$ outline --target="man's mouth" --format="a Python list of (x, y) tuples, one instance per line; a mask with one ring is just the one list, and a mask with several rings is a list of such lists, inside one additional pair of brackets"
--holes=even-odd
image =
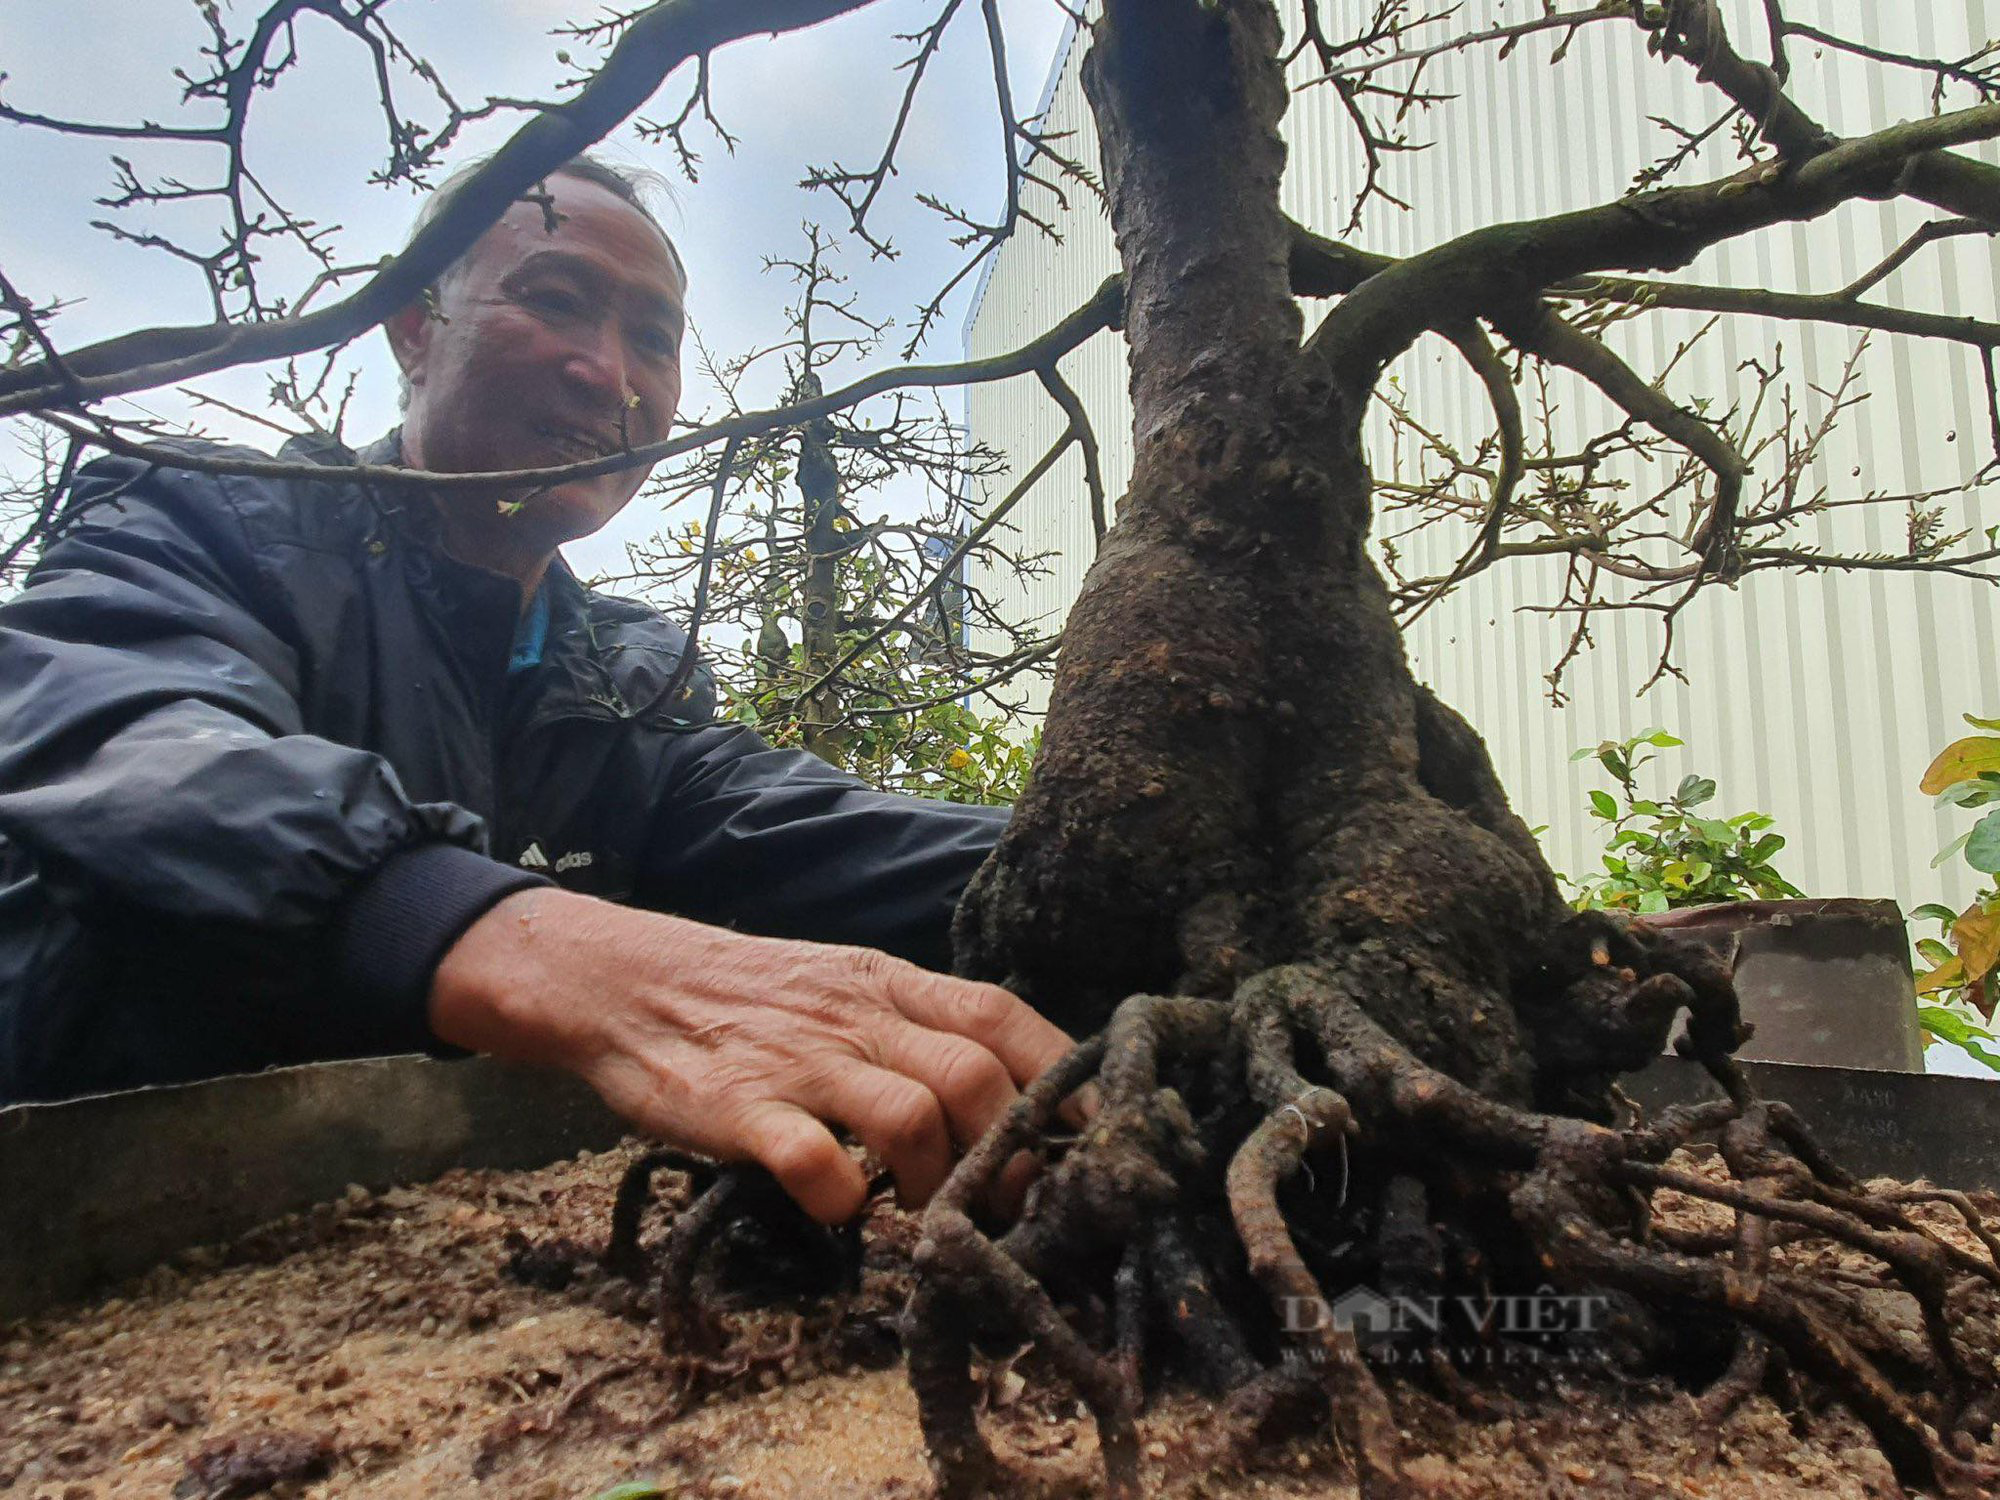
[(621, 451), (622, 445), (615, 435), (596, 433), (583, 429), (564, 425), (542, 424), (535, 428), (536, 434), (558, 455), (566, 462), (583, 462)]

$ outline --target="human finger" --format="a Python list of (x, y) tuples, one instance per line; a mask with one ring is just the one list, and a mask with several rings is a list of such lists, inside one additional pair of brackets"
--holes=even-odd
[(746, 1156), (763, 1166), (808, 1215), (824, 1225), (840, 1225), (854, 1219), (867, 1200), (867, 1182), (858, 1164), (821, 1121), (795, 1105), (777, 1100), (761, 1100), (745, 1109), (728, 1136), (711, 1149), (727, 1159)]
[(923, 1084), (943, 1107), (953, 1137), (960, 1148), (971, 1148), (1020, 1096), (1009, 1070), (991, 1050), (968, 1038), (910, 1023), (899, 1022), (885, 1027), (875, 1041), (875, 1058), (881, 1065)]
[(1011, 1222), (1019, 1218), (1029, 1189), (1041, 1175), (1044, 1165), (1040, 1157), (1029, 1151), (1023, 1150), (1015, 1153), (998, 1175), (988, 1193), (987, 1200), (994, 1214), (1003, 1222)]
[(890, 972), (889, 999), (905, 1017), (923, 1026), (963, 1036), (981, 1044), (999, 1058), (1016, 1084), (1025, 1085), (1067, 1054), (1075, 1044), (1067, 1034), (1008, 991), (997, 986), (938, 974), (910, 965), (896, 965)]
[(845, 1127), (893, 1173), (902, 1205), (911, 1209), (925, 1204), (950, 1172), (955, 1156), (947, 1117), (938, 1098), (924, 1084), (891, 1069), (856, 1060), (822, 1072), (798, 1101), (815, 1115)]
[(1086, 1082), (1059, 1105), (1058, 1112), (1061, 1118), (1073, 1128), (1080, 1131), (1086, 1128), (1095, 1117), (1102, 1105), (1102, 1094), (1098, 1084), (1094, 1082)]

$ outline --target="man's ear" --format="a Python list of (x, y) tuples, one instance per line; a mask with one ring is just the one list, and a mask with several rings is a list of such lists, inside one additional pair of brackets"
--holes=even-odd
[(413, 387), (421, 383), (424, 367), (437, 321), (434, 292), (428, 290), (386, 320), (383, 326), (393, 354), (404, 376)]

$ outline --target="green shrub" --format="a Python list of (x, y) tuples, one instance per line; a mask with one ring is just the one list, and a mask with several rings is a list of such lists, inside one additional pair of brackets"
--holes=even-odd
[(1576, 751), (1571, 760), (1595, 759), (1614, 781), (1618, 794), (1595, 788), (1589, 793), (1591, 814), (1608, 826), (1603, 876), (1581, 884), (1573, 904), (1580, 909), (1621, 909), (1650, 915), (1681, 907), (1752, 898), (1775, 899), (1802, 895), (1770, 863), (1786, 843), (1767, 814), (1753, 811), (1719, 819), (1696, 812), (1716, 797), (1716, 782), (1694, 773), (1684, 776), (1669, 797), (1651, 798), (1640, 795), (1637, 773), (1656, 757), (1655, 749), (1681, 747), (1684, 742), (1662, 729), (1652, 729), (1621, 741), (1608, 741)]
[[(2000, 1056), (1984, 1044), (2000, 1042), (1991, 1029), (2000, 969), (2000, 892), (1990, 880), (1961, 911), (1936, 902), (1916, 908), (1911, 917), (1938, 923), (1940, 936), (1916, 940), (1920, 1024), (1935, 1039), (1955, 1045), (1992, 1069), (2000, 1072)], [(1920, 789), (1934, 796), (1938, 806), (1972, 809), (2000, 801), (2000, 737), (1989, 734), (1961, 738), (1939, 752), (1920, 782)], [(2000, 875), (2000, 808), (1994, 808), (1939, 853), (1931, 864), (1935, 869), (1957, 854), (1984, 876)], [(2000, 720), (1963, 716), (1975, 728), (2000, 731)]]

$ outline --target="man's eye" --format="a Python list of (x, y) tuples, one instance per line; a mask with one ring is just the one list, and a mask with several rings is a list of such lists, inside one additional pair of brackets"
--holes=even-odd
[(574, 318), (584, 315), (586, 308), (583, 299), (573, 292), (559, 288), (528, 288), (519, 294), (520, 302), (532, 310), (548, 316), (560, 318)]
[(679, 340), (677, 334), (662, 326), (640, 328), (635, 335), (635, 344), (647, 355), (658, 358), (672, 358), (678, 354)]

